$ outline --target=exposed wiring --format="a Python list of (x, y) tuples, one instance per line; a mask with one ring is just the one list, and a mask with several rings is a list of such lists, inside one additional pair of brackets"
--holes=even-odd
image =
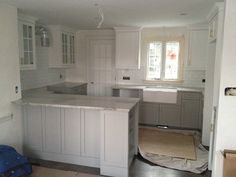
[(103, 23), (104, 19), (104, 14), (101, 7), (97, 4), (94, 5), (98, 7), (98, 15), (100, 16), (100, 20), (97, 26), (97, 28), (100, 28)]

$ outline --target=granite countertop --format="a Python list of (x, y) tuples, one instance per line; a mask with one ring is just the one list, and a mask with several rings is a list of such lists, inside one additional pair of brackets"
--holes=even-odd
[(198, 88), (190, 87), (174, 86), (162, 86), (146, 85), (116, 85), (111, 88), (116, 89), (135, 89), (142, 90), (146, 88), (177, 88), (178, 91), (193, 92), (199, 92), (204, 94), (204, 88)]
[(61, 107), (78, 108), (97, 109), (106, 110), (110, 110), (123, 111), (127, 112), (131, 109), (138, 103), (140, 99), (136, 98), (129, 98), (113, 97), (93, 96), (77, 95), (59, 94), (55, 94), (46, 90), (47, 89), (40, 88), (42, 89), (35, 89), (29, 90), (24, 92), (22, 99), (16, 101), (13, 103), (20, 104), (38, 105), (47, 106)]

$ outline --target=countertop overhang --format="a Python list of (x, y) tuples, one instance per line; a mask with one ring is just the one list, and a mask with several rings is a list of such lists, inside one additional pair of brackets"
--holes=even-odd
[(22, 99), (15, 101), (14, 102), (14, 103), (22, 105), (26, 104), (33, 105), (50, 106), (57, 107), (78, 108), (94, 109), (107, 110), (123, 111), (127, 112), (131, 110), (140, 100), (139, 98), (129, 98), (113, 97), (93, 96), (77, 95), (59, 94), (55, 94), (51, 92), (49, 92), (43, 89), (33, 89), (26, 92), (24, 92)]

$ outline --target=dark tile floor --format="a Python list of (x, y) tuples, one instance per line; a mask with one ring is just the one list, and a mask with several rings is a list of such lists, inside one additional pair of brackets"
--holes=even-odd
[[(202, 174), (197, 174), (186, 172), (170, 169), (158, 166), (148, 162), (139, 155), (137, 156), (136, 156), (130, 168), (130, 173), (129, 177), (211, 177), (211, 173), (210, 172), (206, 172)], [(99, 171), (100, 172), (98, 168), (94, 168), (69, 164), (55, 162), (40, 160), (31, 159), (32, 164), (38, 165), (50, 168), (52, 168), (64, 170), (75, 171), (92, 174), (99, 175)]]

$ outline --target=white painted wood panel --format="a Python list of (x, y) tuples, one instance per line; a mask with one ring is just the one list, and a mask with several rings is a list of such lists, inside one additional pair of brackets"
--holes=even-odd
[(90, 40), (88, 46), (88, 56), (89, 56), (87, 65), (88, 69), (87, 68), (88, 74), (88, 95), (103, 96), (110, 96), (112, 95), (112, 91), (111, 86), (114, 85), (115, 81), (115, 72), (114, 68), (115, 63), (114, 52), (114, 40), (110, 39), (102, 40), (97, 40), (99, 39), (95, 40)]
[(102, 131), (101, 135), (103, 140), (101, 142), (102, 144), (101, 161), (106, 164), (122, 167), (127, 167), (128, 159), (127, 160), (128, 154), (128, 128), (129, 130), (128, 123), (128, 114), (126, 113), (110, 111), (104, 111), (104, 116), (102, 119), (101, 127)]
[(61, 111), (62, 115), (62, 150), (64, 154), (69, 154), (80, 155), (81, 137), (80, 139), (81, 133), (81, 114), (80, 109), (76, 108), (66, 108)]
[(141, 36), (140, 32), (140, 28), (121, 28), (117, 27), (116, 29), (115, 27), (116, 33), (116, 68), (119, 69), (139, 69), (140, 67), (140, 36)]
[(40, 106), (33, 106), (27, 105), (29, 106), (25, 106), (24, 116), (25, 134), (24, 143), (24, 147), (29, 151), (34, 150), (38, 151), (42, 151), (43, 146), (42, 127), (42, 107)]
[(206, 69), (207, 55), (208, 34), (208, 32), (207, 28), (205, 29), (190, 30), (189, 44), (189, 48), (188, 53), (189, 51), (189, 56), (187, 66), (187, 68), (194, 70), (204, 70)]
[(82, 109), (81, 125), (81, 151), (82, 155), (88, 157), (92, 157), (99, 158), (100, 150), (100, 111), (98, 110), (86, 109)]
[(44, 126), (44, 150), (45, 152), (60, 153), (61, 151), (61, 115), (60, 108), (54, 107), (45, 107)]

